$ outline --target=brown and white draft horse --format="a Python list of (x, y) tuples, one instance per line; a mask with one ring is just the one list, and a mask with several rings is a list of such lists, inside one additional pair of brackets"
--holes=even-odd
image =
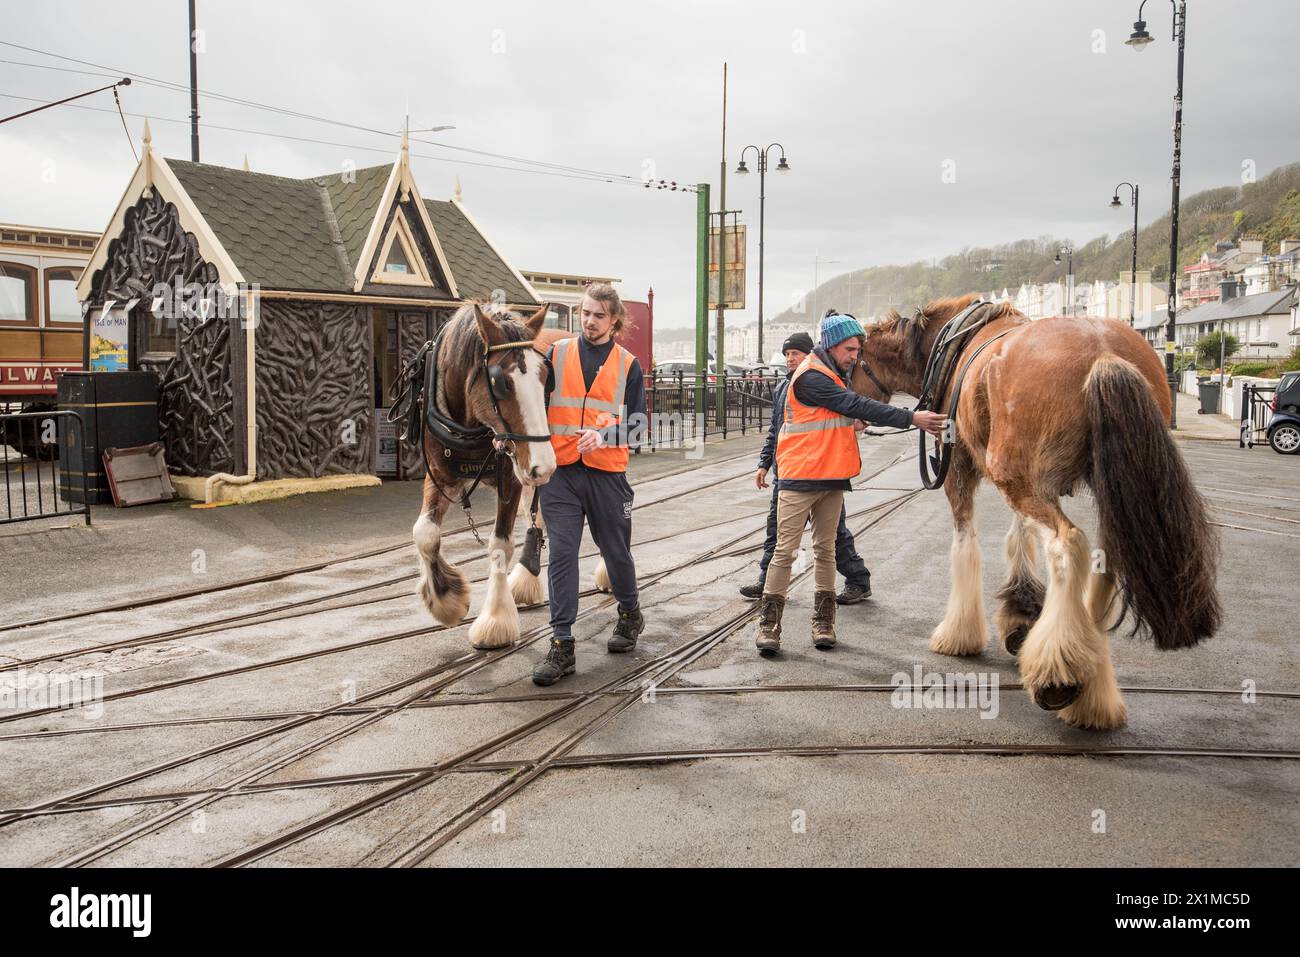
[[(1214, 634), (1222, 618), (1216, 588), (1217, 541), (1208, 525), (1203, 502), (1168, 431), (1170, 396), (1162, 360), (1146, 341), (1122, 321), (1084, 317), (1055, 317), (1032, 322), (1006, 303), (988, 305), (989, 321), (965, 343), (958, 370), (982, 343), (1016, 326), (974, 358), (962, 386), (955, 424), (956, 442), (944, 488), (953, 514), (952, 582), (945, 615), (930, 637), (930, 649), (946, 655), (975, 655), (986, 647), (989, 637), (981, 587), (980, 556), (974, 525), (974, 492), (983, 477), (998, 487), (1014, 514), (1005, 539), (1010, 574), (999, 591), (996, 621), (1007, 651), (1017, 655), (1024, 685), (1034, 701), (1072, 725), (1103, 730), (1124, 726), (1128, 714), (1113, 669), (1107, 635), (1128, 613), (1162, 650), (1189, 647)], [(919, 395), (929, 352), (943, 324), (976, 300), (969, 296), (937, 300), (907, 319), (894, 312), (868, 330), (862, 357), (885, 390)], [(1091, 552), (1085, 535), (1061, 510), (1060, 497), (1090, 486), (1099, 516), (1100, 550)], [(888, 401), (860, 364), (851, 383), (857, 392)], [(1035, 534), (1044, 546), (1048, 576), (1046, 588), (1036, 573)], [(936, 408), (948, 409), (946, 394)]]
[[(502, 308), (471, 303), (459, 308), (442, 333), (436, 354), (427, 360), (437, 363), (436, 395), (423, 397), (449, 419), (465, 427), (491, 429), (494, 433), (541, 437), (536, 441), (508, 440), (503, 443), (513, 467), (497, 480), (485, 480), (484, 484), (499, 488), (495, 523), (488, 547), (489, 571), (487, 598), (467, 634), (474, 648), (487, 649), (510, 645), (520, 636), (517, 606), (542, 600), (541, 581), (520, 564), (506, 577), (514, 549), (513, 530), (524, 487), (534, 487), (547, 482), (557, 466), (550, 440), (544, 392), (548, 371), (546, 356), (552, 342), (571, 333), (543, 328), (546, 305), (526, 320)], [(420, 573), (418, 595), (437, 621), (450, 627), (460, 623), (470, 610), (470, 587), (463, 573), (440, 555), (441, 522), (470, 479), (452, 468), (453, 459), (444, 454), (446, 448), (427, 428), (422, 435), (426, 467), (421, 514), (412, 529)]]

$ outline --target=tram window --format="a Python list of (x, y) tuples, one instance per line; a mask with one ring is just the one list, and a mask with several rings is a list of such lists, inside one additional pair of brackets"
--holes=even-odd
[(11, 325), (36, 325), (35, 290), (35, 271), (32, 267), (16, 263), (0, 262), (0, 324)]
[(45, 269), (46, 297), (46, 324), (61, 323), (80, 323), (83, 319), (76, 293), (76, 284), (81, 272), (81, 268), (71, 267), (59, 267)]

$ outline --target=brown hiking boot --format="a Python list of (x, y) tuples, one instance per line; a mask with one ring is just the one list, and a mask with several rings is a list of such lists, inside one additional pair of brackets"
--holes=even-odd
[(827, 650), (834, 647), (837, 641), (834, 626), (836, 614), (836, 597), (834, 591), (816, 591), (814, 598), (814, 614), (812, 620), (812, 633), (813, 643), (816, 648), (822, 650)]
[(756, 640), (756, 647), (762, 655), (771, 657), (780, 651), (781, 620), (785, 602), (785, 597), (766, 593), (761, 597), (759, 606), (760, 622)]

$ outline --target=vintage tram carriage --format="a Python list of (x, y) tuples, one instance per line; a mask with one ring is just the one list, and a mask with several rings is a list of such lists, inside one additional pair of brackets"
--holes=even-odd
[[(93, 232), (0, 224), (0, 411), (43, 411), (55, 405), (58, 377), (62, 372), (82, 369), (84, 360), (82, 311), (76, 295), (76, 284), (99, 236)], [(31, 436), (13, 434), (9, 443), (29, 455), (41, 450), (29, 446)]]

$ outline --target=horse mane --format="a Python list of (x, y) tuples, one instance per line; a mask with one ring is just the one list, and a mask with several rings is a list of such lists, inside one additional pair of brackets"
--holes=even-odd
[(446, 388), (450, 376), (455, 376), (454, 381), (468, 387), (480, 373), (479, 362), (483, 348), (475, 314), (476, 305), (497, 323), (507, 341), (530, 341), (532, 337), (518, 314), (499, 304), (480, 300), (471, 300), (459, 308), (448, 321), (438, 359), (440, 364), (438, 385), (439, 399), (443, 408), (460, 421), (466, 421), (465, 397), (463, 388), (451, 393)]
[[(868, 334), (874, 342), (895, 352), (909, 369), (923, 370), (929, 354), (927, 334), (938, 329), (946, 322), (960, 313), (979, 297), (971, 293), (966, 295), (934, 299), (921, 307), (909, 318), (891, 307), (881, 321), (869, 327)], [(1009, 301), (989, 305), (991, 311), (988, 321), (1019, 314)]]

